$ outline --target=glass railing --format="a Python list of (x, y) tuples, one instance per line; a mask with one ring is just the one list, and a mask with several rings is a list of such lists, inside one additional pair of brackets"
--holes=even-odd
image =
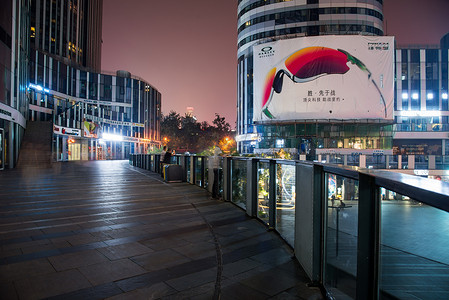
[[(220, 158), (218, 171), (210, 174), (209, 157), (181, 156), (175, 162), (182, 165), (186, 175), (192, 170), (197, 178), (201, 173), (209, 183), (203, 184), (197, 180), (190, 183), (212, 190), (211, 181), (216, 174), (219, 187), (219, 198), (233, 203), (278, 233), (293, 249), (296, 257), (312, 282), (322, 287), (329, 299), (449, 299), (449, 255), (447, 249), (449, 238), (449, 183), (394, 172), (366, 169), (322, 163), (235, 157)], [(135, 166), (145, 166), (142, 155), (133, 155), (128, 162)], [(436, 165), (449, 163), (444, 157), (435, 157)], [(430, 160), (428, 156), (421, 156), (416, 159), (417, 165)], [(401, 157), (397, 164), (407, 165), (409, 157)], [(159, 160), (156, 156), (146, 161), (153, 162)], [(391, 158), (389, 165), (396, 162)]]
[(203, 157), (200, 157), (194, 156), (195, 168), (194, 167), (195, 173), (195, 184), (201, 187), (203, 186), (203, 164)]
[(217, 197), (221, 199), (223, 198), (223, 191), (224, 183), (223, 168), (224, 170), (223, 162), (223, 158), (220, 157), (218, 163), (218, 167), (216, 173), (218, 177), (218, 192)]
[(233, 159), (231, 162), (231, 179), (232, 177), (231, 184), (231, 202), (244, 209), (246, 209), (247, 175), (247, 171), (246, 160)]
[(270, 165), (269, 161), (258, 161), (258, 168), (257, 175), (258, 173), (257, 184), (258, 188), (257, 189), (258, 193), (257, 194), (257, 217), (263, 222), (268, 225), (269, 224), (270, 204)]
[(294, 164), (290, 164), (276, 163), (276, 217), (275, 230), (285, 239), (289, 245), (294, 246), (295, 221), (296, 188), (296, 169)]
[(210, 188), (209, 187), (209, 157), (203, 157), (204, 169), (204, 180), (203, 187), (206, 189)]
[(358, 181), (353, 179), (330, 173), (325, 173), (326, 190), (325, 194), (327, 197), (327, 212), (325, 222), (325, 234), (324, 281), (325, 288), (338, 298), (346, 298), (355, 299), (356, 295), (357, 268), (358, 220)]
[(449, 237), (449, 213), (430, 206), (411, 198), (383, 189), (381, 205), (380, 242), (380, 299), (449, 299), (449, 255), (447, 248)]
[(185, 170), (187, 182), (190, 182), (191, 174), (191, 169), (190, 165), (193, 160), (192, 158), (194, 158), (191, 156), (185, 156)]

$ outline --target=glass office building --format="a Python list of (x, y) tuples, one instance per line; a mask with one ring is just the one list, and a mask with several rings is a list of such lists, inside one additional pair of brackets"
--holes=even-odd
[(448, 118), (449, 114), (448, 103), (448, 65), (449, 33), (441, 39), (440, 46), (414, 47), (399, 47), (396, 51), (396, 71), (394, 143), (394, 154), (431, 155), (449, 155), (449, 140), (448, 135), (449, 127)]
[(253, 93), (254, 83), (253, 47), (259, 45), (273, 41), (303, 37), (330, 35), (350, 35), (379, 36), (383, 35), (383, 0), (338, 1), (324, 0), (266, 1), (240, 0), (238, 7), (238, 63), (237, 132), (238, 150), (242, 153), (262, 152), (266, 149), (288, 148), (294, 152), (310, 154), (315, 154), (315, 149), (322, 148), (390, 149), (392, 145), (392, 124), (374, 120), (343, 121), (333, 120), (296, 120), (292, 122), (282, 122), (266, 124), (254, 121), (254, 97)]
[(28, 100), (26, 91), (29, 81), (28, 71), (29, 35), (29, 19), (30, 5), (29, 1), (13, 0), (6, 0), (1, 3), (0, 24), (0, 170), (6, 168), (10, 168), (14, 167), (19, 155), (20, 146), (20, 142), (24, 134), (28, 112)]
[(54, 161), (75, 160), (118, 159), (128, 158), (129, 153), (143, 153), (154, 147), (160, 146), (161, 94), (150, 84), (144, 80), (125, 71), (118, 71), (112, 74), (101, 72), (101, 60), (102, 0), (67, 0), (53, 1), (37, 0), (31, 1), (7, 0), (2, 7), (7, 14), (0, 14), (0, 144), (0, 169), (14, 167), (17, 161), (21, 142), (27, 123), (42, 121), (53, 124), (52, 152)]
[(100, 73), (101, 67), (101, 48), (102, 20), (103, 0), (66, 0), (50, 1), (42, 0), (31, 0), (30, 31), (30, 44), (32, 49), (39, 50), (56, 56), (77, 65), (86, 67)]
[(127, 158), (130, 153), (143, 153), (156, 146), (160, 145), (160, 134), (161, 94), (152, 86), (148, 82), (125, 71), (119, 71), (115, 74), (109, 74), (90, 72), (86, 69), (75, 68), (38, 51), (33, 51), (30, 66), (29, 104), (31, 121), (53, 121), (54, 127), (53, 153), (56, 160), (65, 160), (122, 159)]

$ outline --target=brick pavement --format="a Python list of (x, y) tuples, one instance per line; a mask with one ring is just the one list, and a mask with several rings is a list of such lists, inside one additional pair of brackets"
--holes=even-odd
[(308, 279), (296, 260), (292, 258), (292, 251), (276, 233), (268, 231), (260, 222), (249, 217), (233, 204), (212, 199), (205, 190), (187, 183), (166, 183), (156, 174), (130, 166), (127, 161), (81, 162), (54, 163), (51, 168), (26, 168), (0, 172), (0, 299), (254, 299), (321, 299), (319, 289), (307, 287)]

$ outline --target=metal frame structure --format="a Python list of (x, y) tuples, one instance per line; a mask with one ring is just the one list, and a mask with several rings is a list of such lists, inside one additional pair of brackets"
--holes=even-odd
[[(258, 164), (261, 162), (269, 164), (269, 216), (268, 229), (276, 230), (277, 193), (279, 189), (279, 183), (276, 179), (277, 165), (289, 165), (295, 167), (295, 201), (294, 240), (285, 240), (293, 248), (296, 258), (304, 269), (312, 282), (322, 288), (329, 298), (333, 300), (333, 295), (327, 291), (324, 281), (326, 269), (326, 252), (327, 246), (326, 233), (328, 206), (327, 173), (358, 182), (357, 229), (355, 291), (354, 299), (385, 299), (385, 291), (380, 291), (381, 225), (381, 188), (412, 198), (420, 203), (440, 210), (445, 213), (449, 213), (449, 183), (400, 173), (312, 162), (255, 158), (231, 157), (222, 157), (223, 179), (223, 190), (221, 194), (224, 201), (232, 201), (232, 186), (231, 182), (238, 179), (233, 176), (231, 166), (233, 161), (246, 161), (246, 204), (245, 211), (249, 216), (258, 218)], [(184, 169), (186, 181), (192, 184), (196, 183), (195, 177), (197, 156), (188, 157), (183, 155), (176, 157), (175, 162), (182, 165)], [(155, 172), (160, 172), (158, 164), (141, 164), (145, 156), (151, 156), (152, 161), (159, 161), (158, 155), (135, 154), (131, 156), (130, 161), (131, 165)], [(204, 187), (204, 175), (208, 167), (206, 163), (201, 163), (202, 187)], [(210, 192), (213, 186), (209, 184), (207, 188)], [(186, 176), (189, 168), (191, 176)]]

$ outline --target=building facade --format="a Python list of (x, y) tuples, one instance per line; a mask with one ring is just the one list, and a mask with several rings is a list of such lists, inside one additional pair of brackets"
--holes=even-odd
[(440, 46), (414, 47), (399, 47), (396, 51), (396, 69), (395, 102), (394, 149), (394, 154), (411, 155), (435, 155), (440, 156), (449, 155), (449, 126), (448, 119), (449, 115), (448, 102), (448, 63), (449, 33), (441, 39)]
[(28, 65), (29, 43), (29, 35), (30, 1), (14, 0), (4, 0), (2, 4), (0, 16), (0, 170), (6, 168), (10, 168), (14, 167), (19, 155), (20, 146), (20, 142), (23, 136), (28, 116), (28, 106), (27, 89), (29, 81)]
[(103, 0), (60, 0), (56, 1), (38, 0), (31, 1), (30, 28), (30, 41), (31, 49), (38, 50), (55, 56), (76, 65), (85, 67), (97, 72), (101, 72), (101, 52), (102, 20)]
[(1, 77), (0, 84), (0, 169), (14, 167), (19, 157), (20, 143), (24, 134), (27, 122), (42, 121), (51, 121), (53, 125), (52, 151), (54, 160), (61, 161), (72, 160), (123, 159), (128, 157), (129, 153), (142, 153), (160, 145), (161, 94), (154, 87), (144, 80), (125, 71), (118, 71), (113, 74), (101, 72), (101, 48), (102, 0), (60, 0), (56, 1), (36, 0), (23, 1), (7, 0), (0, 15), (0, 61)]
[(28, 88), (30, 116), (30, 121), (53, 121), (54, 127), (53, 152), (55, 160), (76, 160), (123, 159), (128, 157), (129, 153), (145, 153), (150, 149), (160, 145), (161, 93), (147, 82), (125, 71), (119, 71), (115, 74), (109, 74), (90, 72), (86, 69), (75, 68), (36, 50), (30, 64), (30, 83)]
[(254, 58), (253, 47), (274, 41), (304, 37), (331, 35), (383, 36), (383, 0), (338, 1), (323, 0), (267, 1), (241, 0), (238, 6), (238, 60), (237, 135), (238, 149), (240, 153), (249, 153), (271, 149), (288, 148), (293, 152), (315, 155), (316, 149), (323, 148), (392, 149), (392, 125), (381, 121), (373, 120), (344, 121), (332, 120), (299, 120), (266, 124), (254, 121), (254, 97), (253, 93), (254, 83)]

